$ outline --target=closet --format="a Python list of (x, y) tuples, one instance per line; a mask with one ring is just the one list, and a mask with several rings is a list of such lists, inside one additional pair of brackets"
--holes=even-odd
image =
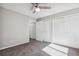
[(48, 19), (46, 20), (47, 19), (36, 22), (36, 39), (40, 41), (42, 41), (51, 42), (52, 38), (51, 40), (51, 20)]

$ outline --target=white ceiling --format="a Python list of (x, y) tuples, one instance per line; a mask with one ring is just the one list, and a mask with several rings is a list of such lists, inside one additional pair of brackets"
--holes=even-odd
[(77, 3), (40, 3), (40, 5), (46, 5), (51, 7), (51, 9), (41, 9), (41, 11), (36, 14), (33, 14), (32, 5), (31, 3), (2, 3), (4, 4), (0, 4), (2, 7), (15, 11), (23, 14), (26, 15), (36, 18), (40, 18), (43, 17), (57, 13), (61, 12), (72, 9), (77, 8), (79, 7), (79, 4)]

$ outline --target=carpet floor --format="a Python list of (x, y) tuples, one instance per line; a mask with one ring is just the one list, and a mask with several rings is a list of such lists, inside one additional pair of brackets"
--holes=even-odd
[(31, 42), (17, 46), (5, 49), (0, 51), (0, 56), (48, 56), (50, 55), (41, 50), (46, 46), (50, 44), (51, 43), (37, 41), (37, 40), (32, 39), (32, 40), (29, 41)]
[[(21, 45), (15, 46), (15, 47), (11, 47), (11, 48), (3, 49), (3, 50), (0, 50), (0, 56), (51, 56), (51, 55), (56, 56), (56, 55), (59, 55), (60, 56), (60, 54), (63, 55), (61, 54), (62, 52), (61, 53), (58, 51), (52, 48), (52, 49), (47, 47), (48, 45), (50, 45), (51, 43), (48, 43), (48, 42), (41, 42), (41, 41), (38, 41), (33, 39), (31, 39), (29, 43), (26, 43)], [(69, 50), (67, 56), (79, 56), (79, 49), (75, 49), (75, 48), (68, 48)], [(47, 51), (51, 53), (51, 55), (50, 54), (46, 53)], [(47, 50), (43, 51), (44, 47)], [(53, 54), (56, 54), (56, 55), (53, 55)], [(46, 51), (46, 52), (45, 51)], [(58, 53), (59, 53), (59, 54)]]

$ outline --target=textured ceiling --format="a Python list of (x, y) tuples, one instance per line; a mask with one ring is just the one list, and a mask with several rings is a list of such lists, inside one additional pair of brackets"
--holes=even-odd
[(31, 3), (2, 3), (4, 4), (0, 4), (2, 7), (15, 11), (23, 14), (26, 15), (36, 18), (40, 18), (43, 17), (54, 14), (68, 10), (72, 9), (77, 8), (79, 7), (79, 4), (77, 3), (40, 3), (40, 5), (44, 5), (42, 6), (46, 5), (51, 7), (51, 9), (41, 9), (41, 11), (36, 14), (33, 14), (32, 5)]

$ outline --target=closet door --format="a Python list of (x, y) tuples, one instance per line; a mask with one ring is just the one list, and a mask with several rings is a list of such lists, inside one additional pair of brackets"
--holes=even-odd
[(55, 33), (54, 32), (55, 39), (53, 39), (53, 43), (59, 44), (71, 47), (75, 48), (79, 48), (79, 13), (75, 14), (67, 15), (66, 16), (58, 18), (59, 19), (54, 19), (54, 31)]
[(40, 41), (52, 42), (51, 41), (51, 24), (50, 20), (43, 20), (36, 23), (36, 39)]

